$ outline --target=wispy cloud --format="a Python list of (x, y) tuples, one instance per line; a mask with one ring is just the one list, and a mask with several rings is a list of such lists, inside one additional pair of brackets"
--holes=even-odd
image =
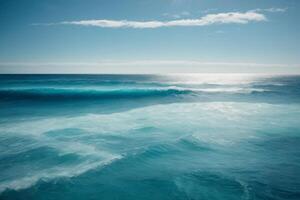
[(274, 12), (272, 13), (279, 12), (283, 12), (287, 11), (288, 8), (277, 8), (271, 7), (273, 8), (263, 8), (265, 9), (259, 8), (252, 10), (254, 12)]
[(175, 19), (179, 19), (190, 15), (191, 14), (187, 11), (183, 11), (181, 12), (176, 14), (168, 13), (164, 13), (163, 16)]
[(118, 20), (112, 20), (102, 19), (71, 21), (65, 21), (57, 23), (45, 24), (34, 24), (37, 25), (71, 25), (88, 26), (92, 26), (106, 28), (135, 28), (140, 29), (149, 28), (172, 27), (202, 26), (206, 26), (216, 24), (246, 24), (250, 22), (257, 22), (266, 21), (267, 19), (265, 15), (256, 11), (249, 11), (245, 12), (232, 12), (212, 14), (208, 14), (200, 18), (196, 19), (185, 19), (166, 21), (140, 21)]

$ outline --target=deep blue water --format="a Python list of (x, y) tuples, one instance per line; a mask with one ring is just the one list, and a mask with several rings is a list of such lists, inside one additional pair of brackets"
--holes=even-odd
[(296, 200), (300, 198), (300, 76), (282, 76), (235, 74), (210, 74), (196, 75), (187, 75), (0, 75), (0, 200), (22, 199), (26, 200), (63, 199), (128, 199), (132, 200), (151, 199), (160, 200), (173, 199), (214, 200), (257, 199)]

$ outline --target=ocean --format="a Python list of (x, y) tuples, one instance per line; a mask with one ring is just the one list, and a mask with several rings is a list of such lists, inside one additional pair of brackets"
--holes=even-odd
[(0, 200), (80, 200), (85, 199), (94, 200), (104, 199), (139, 200), (148, 199), (155, 200), (180, 199), (199, 200), (238, 200), (242, 199), (273, 200), (300, 200), (300, 76), (275, 75), (227, 74), (174, 74), (172, 75), (0, 75)]

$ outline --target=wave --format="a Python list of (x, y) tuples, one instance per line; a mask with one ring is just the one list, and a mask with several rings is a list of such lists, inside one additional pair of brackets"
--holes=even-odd
[(170, 89), (172, 88), (164, 89), (160, 89), (156, 88), (152, 89), (117, 89), (109, 90), (103, 89), (105, 90), (85, 89), (76, 89), (44, 88), (40, 88), (38, 89), (26, 89), (0, 90), (0, 96), (8, 98), (10, 97), (19, 98), (17, 97), (24, 98), (72, 98), (70, 99), (77, 98), (102, 98), (102, 99), (106, 98), (110, 99), (117, 98), (145, 97), (154, 96), (160, 96), (177, 95), (190, 93), (193, 91), (186, 90)]
[(268, 90), (257, 88), (230, 87), (214, 88), (189, 88), (172, 86), (170, 87), (142, 88), (131, 88), (109, 89), (100, 89), (78, 88), (40, 88), (4, 89), (0, 89), (0, 97), (4, 98), (25, 99), (45, 99), (49, 98), (54, 100), (56, 99), (88, 99), (92, 98), (107, 99), (130, 98), (155, 97), (162, 97), (188, 95), (198, 96), (202, 94), (226, 93), (229, 94), (246, 94), (268, 92), (270, 91)]

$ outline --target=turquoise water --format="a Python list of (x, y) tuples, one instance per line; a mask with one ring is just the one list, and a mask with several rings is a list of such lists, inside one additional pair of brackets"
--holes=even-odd
[(219, 75), (221, 74), (199, 75), (187, 75), (0, 75), (0, 199), (33, 199), (68, 199), (72, 200), (81, 199), (194, 199), (208, 200), (263, 199), (300, 199), (300, 76), (275, 76), (238, 74)]

